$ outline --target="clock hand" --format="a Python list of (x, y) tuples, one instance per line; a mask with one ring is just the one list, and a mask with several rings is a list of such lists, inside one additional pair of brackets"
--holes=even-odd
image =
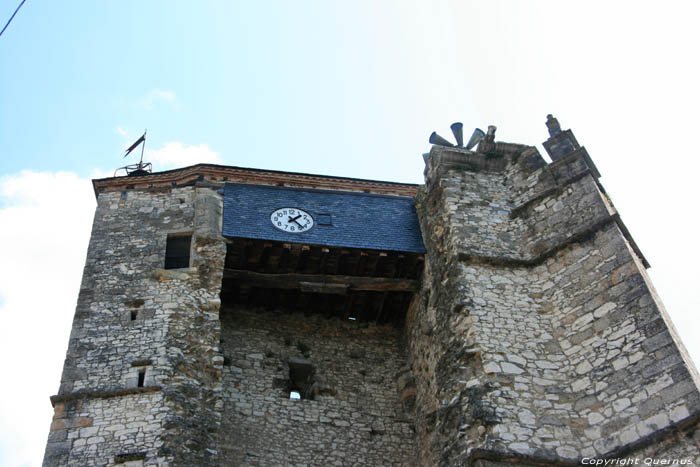
[(292, 218), (291, 215), (288, 219), (288, 222), (296, 222), (299, 227), (303, 228), (303, 226), (296, 220), (302, 216), (300, 215), (296, 216), (298, 217)]

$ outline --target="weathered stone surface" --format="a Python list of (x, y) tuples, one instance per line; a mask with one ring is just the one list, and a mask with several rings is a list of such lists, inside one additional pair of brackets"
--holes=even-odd
[[(224, 400), (219, 452), (221, 465), (249, 465), (252, 461), (249, 453), (259, 453), (263, 465), (346, 465), (350, 460), (368, 465), (411, 465), (414, 458), (412, 430), (401, 405), (414, 389), (406, 381), (400, 395), (397, 387), (405, 357), (399, 347), (400, 331), (390, 326), (378, 326), (282, 310), (248, 309), (239, 306), (222, 310), (222, 352), (234, 362), (248, 361), (249, 365), (244, 366), (234, 363), (223, 371)], [(297, 370), (314, 369), (310, 380), (299, 382), (294, 380)], [(302, 400), (290, 400), (290, 392), (294, 388), (301, 392)], [(307, 351), (308, 357), (302, 356), (300, 346)]]
[[(563, 156), (550, 165), (529, 163), (540, 157), (534, 148), (522, 147), (500, 167), (485, 164), (477, 171), (478, 155), (454, 148), (434, 147), (426, 161), (426, 186), (418, 195), (418, 212), (428, 252), (424, 287), (409, 313), (406, 332), (411, 364), (416, 378), (416, 405), (418, 461), (421, 465), (456, 465), (488, 451), (518, 458), (566, 460), (638, 450), (668, 435), (675, 421), (699, 415), (700, 407), (686, 408), (698, 393), (695, 370), (672, 343), (676, 336), (649, 286), (639, 254), (597, 182), (596, 171), (582, 151)], [(469, 323), (447, 311), (469, 302)], [(462, 343), (479, 349), (479, 359), (470, 359), (457, 351)], [(462, 381), (479, 381), (482, 390), (467, 396)], [(471, 428), (483, 414), (488, 437)], [(699, 456), (695, 443), (686, 443), (686, 456)], [(668, 348), (662, 359), (654, 352)], [(689, 371), (674, 373), (676, 366)]]
[[(427, 252), (421, 290), (414, 296), (403, 329), (271, 309), (223, 305), (220, 297), (227, 243), (221, 236), (220, 174), (242, 181), (244, 169), (201, 167), (133, 179), (100, 181), (95, 220), (64, 368), (46, 448), (44, 465), (439, 465), (578, 465), (583, 457), (684, 459), (700, 464), (700, 398), (698, 378), (646, 277), (645, 261), (599, 183), (599, 175), (584, 148), (572, 143), (567, 154), (557, 136), (555, 161), (547, 165), (535, 148), (490, 141), (488, 153), (436, 147), (426, 157), (426, 182), (415, 199)], [(163, 269), (168, 234), (191, 235), (190, 267)], [(415, 188), (358, 180), (318, 177), (316, 186), (406, 194)], [(250, 183), (286, 183), (284, 176), (248, 171)], [(302, 186), (308, 175), (296, 174), (290, 178)], [(300, 394), (301, 400), (289, 399), (292, 390)]]
[[(224, 240), (218, 235), (204, 247), (193, 250), (190, 269), (162, 270), (168, 233), (194, 232), (195, 237), (211, 233), (209, 228), (201, 230), (196, 227), (199, 217), (221, 216), (211, 210), (222, 203), (215, 190), (189, 187), (162, 192), (132, 191), (104, 193), (99, 196), (85, 270), (59, 393), (53, 399), (56, 403), (53, 427), (65, 426), (66, 441), (47, 443), (44, 465), (108, 465), (127, 450), (142, 452), (147, 465), (166, 463), (197, 465), (215, 464), (216, 432), (220, 416), (214, 408), (221, 392), (220, 363), (215, 365), (211, 353), (219, 342), (218, 297), (223, 269)], [(198, 265), (207, 263), (206, 284)], [(145, 371), (141, 388), (139, 384), (139, 371)]]

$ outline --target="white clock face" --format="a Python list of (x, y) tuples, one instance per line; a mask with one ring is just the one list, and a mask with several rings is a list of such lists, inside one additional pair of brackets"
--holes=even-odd
[(313, 217), (303, 209), (286, 207), (275, 210), (270, 217), (273, 226), (283, 231), (294, 233), (302, 233), (312, 228), (314, 224)]

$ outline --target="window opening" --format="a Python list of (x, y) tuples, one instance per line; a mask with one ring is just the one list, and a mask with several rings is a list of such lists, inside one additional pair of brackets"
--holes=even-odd
[(145, 369), (141, 369), (143, 370), (139, 370), (138, 377), (137, 387), (144, 387), (146, 371)]
[(313, 377), (315, 372), (314, 368), (311, 362), (305, 358), (293, 357), (288, 360), (289, 370), (289, 399), (313, 399), (314, 379)]
[(130, 319), (131, 321), (135, 321), (137, 319), (138, 311), (136, 310), (132, 310), (130, 313)]
[(166, 246), (165, 269), (169, 269), (186, 268), (190, 266), (190, 258), (191, 236), (175, 235), (177, 236), (168, 236)]
[(138, 467), (143, 466), (144, 461), (146, 457), (146, 453), (142, 452), (133, 452), (120, 454), (114, 456), (114, 461), (115, 465), (120, 466)]

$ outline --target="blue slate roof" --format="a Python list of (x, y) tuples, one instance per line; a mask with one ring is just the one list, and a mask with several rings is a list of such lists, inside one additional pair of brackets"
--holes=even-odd
[[(425, 251), (412, 197), (408, 197), (337, 191), (227, 183), (224, 192), (223, 235), (227, 236), (319, 245), (425, 253)], [(300, 208), (311, 214), (314, 219), (314, 227), (300, 234), (282, 231), (271, 225), (270, 216), (276, 209), (289, 207)], [(328, 221), (328, 214), (332, 225), (322, 225), (318, 222)]]

